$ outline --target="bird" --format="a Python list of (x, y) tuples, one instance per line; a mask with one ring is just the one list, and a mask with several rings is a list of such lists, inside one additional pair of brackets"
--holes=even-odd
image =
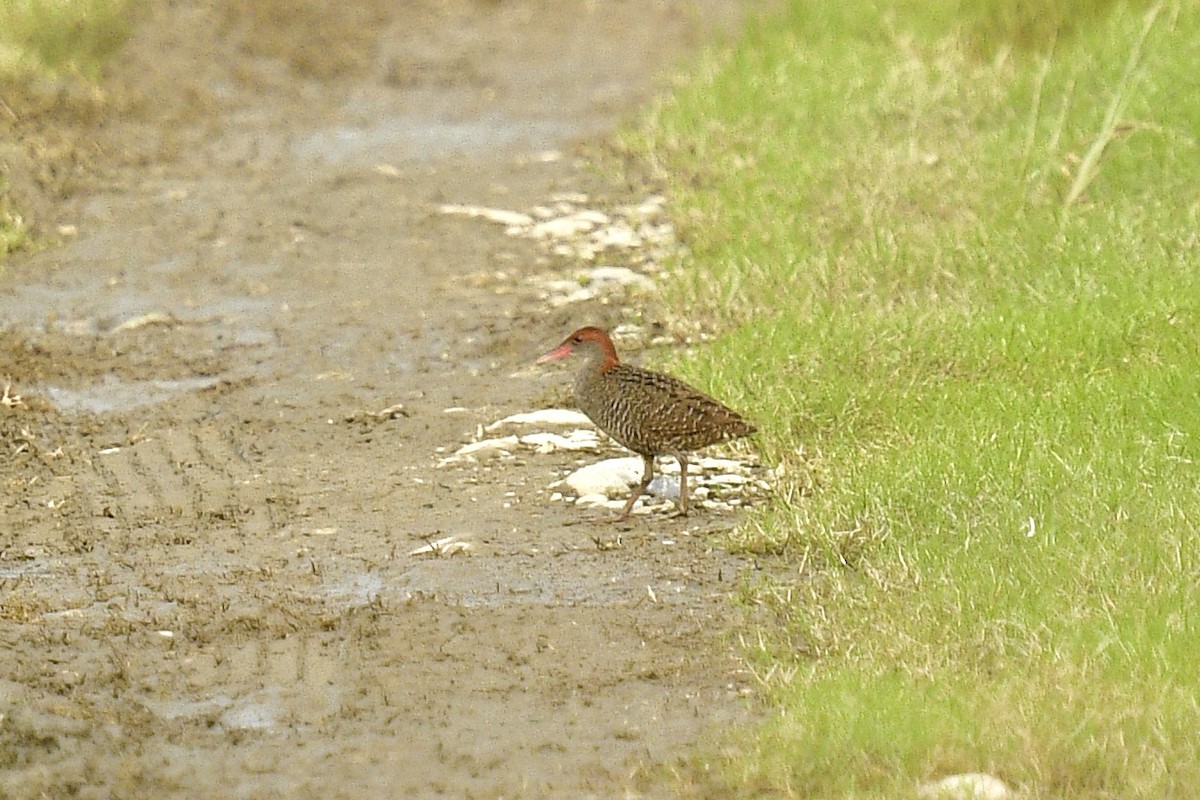
[(677, 378), (620, 362), (610, 336), (601, 328), (589, 326), (576, 330), (559, 345), (537, 359), (539, 365), (574, 356), (583, 359), (574, 379), (575, 402), (597, 427), (624, 447), (642, 456), (644, 469), (640, 484), (635, 488), (616, 520), (624, 520), (653, 479), (655, 456), (672, 455), (680, 465), (680, 494), (677, 515), (686, 516), (688, 512), (687, 453), (720, 442), (753, 434), (757, 429), (736, 412)]

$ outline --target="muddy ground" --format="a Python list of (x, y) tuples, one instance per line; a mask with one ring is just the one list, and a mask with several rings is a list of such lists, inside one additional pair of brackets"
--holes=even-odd
[[(656, 322), (645, 298), (548, 306), (536, 279), (575, 268), (537, 242), (505, 235), (503, 227), (436, 211), (445, 202), (530, 210), (560, 193), (584, 193), (596, 208), (641, 201), (653, 187), (623, 184), (589, 167), (586, 153), (707, 38), (736, 24), (743, 10), (728, 2), (364, 2), (333, 17), (319, 4), (213, 1), (152, 4), (93, 114), (14, 125), (2, 154), (28, 216), (55, 245), (10, 259), (0, 280), (0, 374), (8, 384), (0, 410), (0, 796), (101, 798), (580, 797), (670, 796), (673, 767), (751, 715), (752, 682), (739, 663), (731, 599), (757, 565), (721, 550), (717, 534), (738, 518), (716, 512), (611, 525), (608, 512), (550, 501), (551, 484), (584, 455), (526, 452), (511, 458), (440, 465), (441, 459), (494, 419), (566, 399), (566, 373), (525, 367), (578, 323)], [(420, 545), (450, 535), (472, 545), (468, 553), (411, 555)]]

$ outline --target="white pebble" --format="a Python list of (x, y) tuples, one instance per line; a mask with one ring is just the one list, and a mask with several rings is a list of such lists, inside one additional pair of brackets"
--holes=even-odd
[(610, 221), (610, 217), (605, 213), (595, 210), (583, 210), (574, 214), (571, 218), (593, 223), (595, 225), (607, 225)]
[(525, 445), (532, 446), (539, 453), (545, 454), (557, 451), (593, 451), (599, 448), (599, 436), (593, 431), (575, 431), (572, 435), (564, 436), (552, 433), (535, 433), (522, 436), (518, 440)]
[(702, 457), (695, 462), (695, 466), (707, 471), (736, 472), (745, 471), (746, 467), (743, 463), (736, 460), (711, 457)]
[(600, 248), (633, 248), (642, 244), (641, 239), (633, 229), (623, 223), (599, 229), (592, 234), (592, 242)]
[(537, 223), (529, 229), (528, 234), (531, 238), (542, 239), (550, 238), (559, 239), (567, 238), (591, 231), (596, 223), (590, 220), (574, 216), (552, 219)]
[(608, 266), (600, 266), (592, 270), (588, 275), (593, 282), (623, 285), (634, 285), (644, 289), (651, 289), (655, 286), (653, 280), (626, 267)]
[(484, 219), (491, 222), (513, 226), (527, 226), (533, 223), (533, 218), (524, 213), (500, 209), (469, 205), (445, 204), (438, 207), (441, 214), (465, 216)]
[(562, 482), (581, 496), (595, 495), (606, 496), (628, 492), (630, 486), (640, 482), (642, 460), (637, 457), (608, 459), (583, 467), (571, 473)]
[(647, 488), (647, 491), (654, 496), (673, 500), (679, 498), (680, 494), (680, 480), (676, 477), (673, 478), (661, 475), (656, 475)]
[(750, 483), (750, 479), (742, 475), (729, 473), (725, 473), (705, 478), (706, 483), (713, 484), (731, 486), (738, 486)]
[(591, 420), (583, 413), (572, 409), (551, 408), (536, 411), (514, 414), (492, 423), (485, 427), (486, 432), (492, 432), (507, 426), (530, 425), (561, 426), (591, 426)]

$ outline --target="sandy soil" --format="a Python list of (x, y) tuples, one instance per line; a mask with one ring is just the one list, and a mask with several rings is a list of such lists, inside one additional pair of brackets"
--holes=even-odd
[[(155, 5), (114, 78), (111, 113), (26, 126), (2, 154), (40, 230), (64, 235), (62, 244), (10, 260), (0, 280), (0, 374), (10, 382), (0, 409), (0, 796), (110, 798), (614, 797), (670, 795), (670, 767), (752, 713), (730, 630), (731, 596), (756, 567), (715, 547), (713, 532), (737, 521), (729, 513), (643, 519), (618, 529), (600, 512), (549, 501), (549, 485), (578, 459), (557, 453), (439, 467), (440, 459), (491, 420), (565, 397), (567, 375), (521, 369), (578, 323), (613, 324), (640, 310), (597, 304), (549, 309), (528, 277), (571, 267), (531, 241), (506, 237), (500, 227), (435, 212), (445, 201), (530, 209), (558, 192), (585, 192), (599, 206), (640, 200), (641, 187), (620, 186), (588, 169), (580, 154), (656, 87), (656, 76), (739, 15), (731, 3), (558, 3), (553, 0), (366, 2), (332, 20), (319, 3), (209, 1)], [(426, 541), (452, 535), (473, 544), (467, 555), (410, 555)]]

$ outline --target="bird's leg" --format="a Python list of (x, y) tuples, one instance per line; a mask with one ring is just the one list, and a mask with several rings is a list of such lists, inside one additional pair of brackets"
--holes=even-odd
[(653, 468), (654, 464), (653, 457), (649, 456), (643, 456), (644, 466), (644, 471), (641, 483), (636, 487), (616, 520), (617, 521), (625, 520), (637, 499), (643, 494), (653, 478)]
[(688, 512), (688, 488), (687, 477), (688, 461), (684, 453), (680, 452), (674, 454), (680, 466), (680, 492), (679, 507), (677, 512), (677, 516), (687, 516)]

